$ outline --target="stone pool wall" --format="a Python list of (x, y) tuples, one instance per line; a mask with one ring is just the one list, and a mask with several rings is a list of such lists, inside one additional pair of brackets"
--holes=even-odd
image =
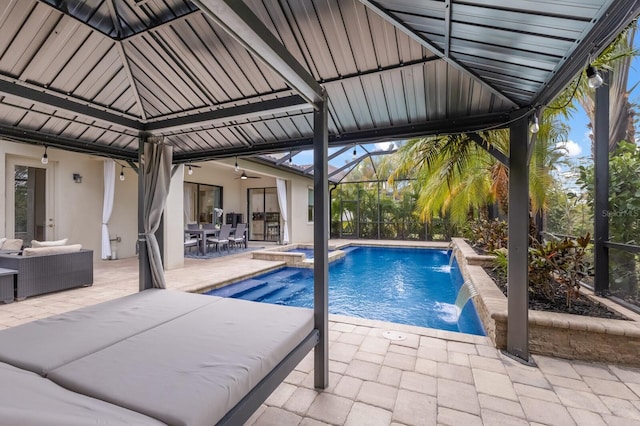
[[(531, 353), (578, 360), (623, 364), (640, 367), (640, 315), (622, 307), (607, 299), (598, 297), (585, 290), (585, 294), (629, 319), (620, 320), (529, 310), (529, 349)], [(456, 258), (464, 279), (473, 282), (479, 294), (473, 301), (487, 333), (497, 348), (506, 350), (507, 342), (507, 299), (482, 267), (491, 263), (491, 256), (478, 255), (462, 238), (453, 238)]]
[[(300, 249), (313, 249), (313, 245), (305, 244), (288, 244), (290, 245), (277, 246), (262, 250), (252, 252), (252, 258), (256, 259), (272, 261), (284, 261), (287, 266), (307, 268), (313, 268), (314, 264), (312, 259), (307, 259), (304, 253), (291, 252), (291, 250)], [(333, 247), (329, 247), (329, 263), (345, 256), (345, 252), (342, 251)]]

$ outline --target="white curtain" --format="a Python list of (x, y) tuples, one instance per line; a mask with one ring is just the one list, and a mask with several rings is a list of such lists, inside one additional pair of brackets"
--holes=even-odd
[(145, 204), (144, 223), (147, 251), (150, 265), (152, 286), (156, 288), (166, 288), (163, 266), (158, 243), (155, 233), (159, 227), (169, 190), (171, 179), (172, 146), (165, 144), (157, 137), (150, 137), (148, 142), (144, 146), (144, 198)]
[(116, 165), (114, 160), (110, 159), (104, 159), (104, 196), (102, 218), (102, 225), (101, 229), (102, 233), (101, 256), (102, 259), (108, 259), (111, 255), (110, 238), (108, 224), (113, 209), (115, 184), (115, 175)]
[(289, 244), (288, 221), (287, 208), (286, 187), (286, 183), (284, 179), (276, 178), (277, 193), (280, 212), (283, 222), (283, 244)]

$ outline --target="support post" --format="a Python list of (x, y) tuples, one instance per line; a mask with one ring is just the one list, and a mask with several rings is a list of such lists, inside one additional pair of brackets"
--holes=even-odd
[(521, 110), (512, 115), (513, 122), (510, 127), (508, 225), (508, 311), (507, 350), (508, 354), (524, 362), (529, 363), (528, 294), (528, 269), (529, 193), (528, 180), (529, 174), (527, 161), (528, 153), (528, 124), (527, 117)]
[(144, 172), (145, 174), (144, 159), (144, 147), (147, 138), (147, 134), (141, 134), (139, 138), (138, 161), (138, 243), (139, 277), (139, 292), (153, 287), (152, 283), (150, 265), (147, 249), (144, 221), (145, 207)]
[(314, 322), (315, 328), (319, 330), (319, 341), (314, 350), (314, 387), (321, 389), (328, 388), (328, 364), (329, 360), (328, 353), (328, 240), (329, 236), (328, 181), (328, 114), (326, 93), (323, 93), (323, 101), (316, 103), (316, 109), (314, 113), (314, 250)]
[(594, 290), (597, 295), (606, 295), (609, 290), (609, 253), (605, 243), (609, 238), (609, 217), (608, 213), (609, 181), (609, 72), (600, 70), (603, 80), (602, 86), (596, 89), (595, 97), (594, 168), (595, 201), (594, 210), (594, 275)]

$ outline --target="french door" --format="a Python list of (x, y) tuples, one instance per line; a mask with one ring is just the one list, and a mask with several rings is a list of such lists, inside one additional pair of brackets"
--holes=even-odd
[(32, 240), (49, 240), (54, 239), (55, 231), (55, 223), (53, 217), (53, 203), (51, 191), (52, 181), (51, 170), (39, 162), (15, 158), (7, 158), (6, 183), (6, 235), (12, 235), (23, 240), (25, 245), (29, 245)]

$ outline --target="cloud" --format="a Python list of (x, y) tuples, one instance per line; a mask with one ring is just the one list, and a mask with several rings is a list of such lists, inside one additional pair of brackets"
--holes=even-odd
[(378, 151), (385, 151), (395, 149), (397, 148), (395, 142), (384, 142), (380, 143), (375, 143), (375, 150)]
[(566, 140), (568, 141), (560, 142), (558, 143), (558, 147), (562, 148), (566, 150), (568, 156), (572, 156), (573, 157), (578, 156), (582, 153), (582, 149), (580, 145), (575, 142), (571, 140)]

